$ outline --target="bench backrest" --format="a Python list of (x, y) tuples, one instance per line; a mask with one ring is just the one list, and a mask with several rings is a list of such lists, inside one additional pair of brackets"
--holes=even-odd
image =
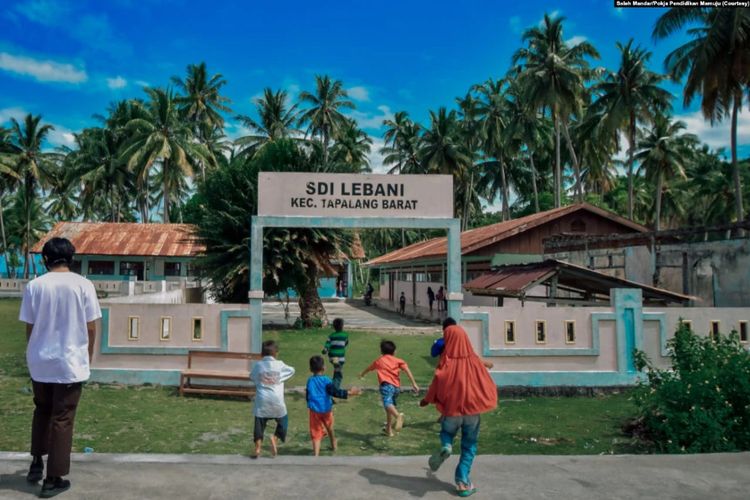
[(191, 368), (193, 358), (198, 358), (218, 360), (231, 359), (237, 359), (251, 361), (258, 361), (264, 357), (260, 354), (256, 353), (234, 352), (215, 351), (195, 350), (190, 350), (188, 353), (188, 368)]

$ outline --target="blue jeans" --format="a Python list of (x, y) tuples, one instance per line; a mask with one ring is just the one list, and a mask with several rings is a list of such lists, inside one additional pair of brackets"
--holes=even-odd
[(472, 464), (477, 451), (477, 444), (480, 425), (480, 415), (469, 415), (464, 416), (444, 417), (441, 424), (440, 439), (442, 447), (452, 446), (455, 437), (460, 428), (461, 431), (461, 451), (460, 458), (455, 473), (455, 482), (467, 485), (471, 485), (470, 474)]
[(384, 382), (380, 385), (380, 392), (384, 408), (386, 408), (386, 410), (388, 406), (396, 406), (398, 396), (400, 392), (400, 388), (388, 383)]

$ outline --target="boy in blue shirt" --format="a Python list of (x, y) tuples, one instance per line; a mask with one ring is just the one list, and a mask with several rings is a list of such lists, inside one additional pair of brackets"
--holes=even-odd
[(326, 433), (329, 437), (332, 451), (337, 450), (337, 443), (334, 433), (333, 426), (334, 422), (332, 409), (333, 403), (332, 397), (347, 399), (349, 395), (354, 396), (360, 394), (361, 390), (355, 387), (347, 391), (335, 386), (332, 380), (324, 375), (325, 369), (325, 363), (322, 356), (317, 355), (310, 358), (309, 364), (312, 375), (308, 380), (306, 386), (306, 399), (309, 412), (309, 426), (314, 456), (319, 456), (321, 442)]

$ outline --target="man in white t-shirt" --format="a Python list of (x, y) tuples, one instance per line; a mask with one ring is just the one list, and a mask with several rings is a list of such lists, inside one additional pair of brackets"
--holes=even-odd
[(75, 249), (71, 242), (64, 238), (52, 238), (43, 246), (42, 257), (49, 272), (27, 284), (23, 297), (19, 319), (27, 324), (27, 362), (33, 386), (35, 408), (32, 424), (31, 454), (33, 458), (27, 477), (28, 482), (36, 483), (42, 479), (44, 464), (42, 456), (48, 454), (47, 471), (40, 494), (41, 498), (49, 498), (70, 488), (70, 481), (62, 478), (69, 473), (75, 415), (83, 384), (89, 377), (95, 337), (95, 321), (102, 317), (94, 286), (90, 281), (70, 271)]

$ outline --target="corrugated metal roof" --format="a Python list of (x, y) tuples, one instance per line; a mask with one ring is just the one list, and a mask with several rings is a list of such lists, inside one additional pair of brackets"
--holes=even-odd
[[(610, 220), (639, 232), (647, 232), (648, 228), (588, 203), (580, 203), (554, 209), (462, 232), (461, 237), (461, 254), (467, 254), (489, 245), (501, 241), (535, 227), (579, 210), (585, 210)], [(431, 258), (444, 257), (447, 253), (447, 237), (440, 237), (408, 246), (373, 259), (365, 264), (369, 266), (408, 261), (419, 258)]]
[(550, 259), (540, 263), (502, 266), (488, 273), (482, 275), (464, 284), (464, 289), (478, 295), (513, 297), (522, 297), (529, 291), (540, 284), (545, 283), (556, 274), (558, 285), (564, 286), (581, 291), (609, 296), (612, 288), (638, 288), (642, 290), (644, 299), (668, 302), (685, 303), (695, 298), (686, 295), (616, 277), (583, 267), (565, 262)]
[(32, 248), (32, 253), (40, 253), (45, 242), (53, 237), (63, 237), (69, 239), (76, 248), (76, 253), (82, 255), (158, 256), (167, 257), (193, 257), (205, 251), (205, 247), (195, 235), (196, 227), (190, 224), (128, 223), (69, 222), (60, 222)]

